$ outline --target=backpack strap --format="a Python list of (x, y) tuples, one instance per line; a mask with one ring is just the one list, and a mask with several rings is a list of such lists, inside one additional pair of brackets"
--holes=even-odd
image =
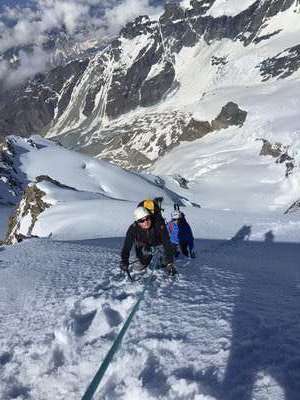
[(168, 223), (168, 228), (169, 226), (170, 233), (172, 233), (174, 229), (174, 224), (172, 221)]

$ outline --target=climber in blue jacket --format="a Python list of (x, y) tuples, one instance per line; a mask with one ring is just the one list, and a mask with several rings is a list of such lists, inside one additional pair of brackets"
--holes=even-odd
[(176, 256), (177, 256), (181, 253), (188, 257), (195, 258), (194, 245), (194, 239), (192, 231), (190, 226), (186, 220), (184, 214), (180, 211), (175, 211), (171, 214), (172, 220), (167, 224), (167, 228), (170, 236), (171, 243), (175, 246)]

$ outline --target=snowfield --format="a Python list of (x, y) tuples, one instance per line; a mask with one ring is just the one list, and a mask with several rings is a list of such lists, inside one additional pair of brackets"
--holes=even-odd
[[(64, 186), (45, 181), (36, 184), (45, 194), (43, 198), (51, 205), (38, 218), (32, 233), (45, 238), (27, 240), (19, 244), (0, 247), (0, 398), (24, 400), (80, 399), (144, 289), (143, 280), (132, 283), (120, 274), (118, 266), (123, 237), (132, 219), (133, 211), (146, 189), (165, 196), (165, 218), (170, 219), (173, 201), (184, 198), (210, 199), (211, 208), (185, 207), (184, 211), (192, 226), (196, 240), (197, 259), (182, 259), (177, 260), (178, 280), (165, 279), (164, 271), (156, 271), (138, 311), (94, 399), (197, 399), (206, 400), (249, 399), (296, 400), (299, 392), (300, 364), (300, 322), (298, 308), (300, 293), (300, 275), (298, 267), (300, 252), (300, 213), (283, 214), (281, 209), (269, 210), (264, 181), (255, 191), (265, 203), (258, 205), (252, 200), (247, 211), (232, 206), (234, 197), (222, 196), (216, 204), (214, 193), (193, 185), (188, 189), (183, 189), (170, 177), (164, 177), (166, 186), (158, 188), (154, 175), (136, 175), (104, 162), (99, 162), (43, 141), (44, 148), (29, 147), (21, 155), (21, 169), (32, 182), (39, 175), (47, 174)], [(248, 181), (237, 200), (241, 203), (253, 191)], [(235, 189), (235, 181), (226, 181), (228, 192)], [(24, 230), (32, 222), (26, 217), (22, 221)], [(1, 220), (7, 216), (1, 212)]]
[[(175, 155), (180, 171), (189, 173), (190, 180), (186, 190), (169, 174), (159, 178), (155, 175), (130, 173), (106, 162), (71, 152), (38, 137), (27, 140), (14, 138), (20, 149), (19, 170), (33, 183), (38, 175), (48, 175), (60, 184), (43, 180), (35, 184), (45, 193), (43, 197), (51, 206), (40, 214), (32, 232), (42, 239), (29, 239), (13, 246), (1, 246), (0, 251), (0, 398), (24, 400), (80, 399), (137, 301), (150, 274), (133, 284), (120, 274), (118, 266), (123, 238), (137, 204), (143, 197), (163, 195), (165, 199), (164, 216), (169, 220), (174, 201), (180, 201), (188, 206), (182, 208), (192, 226), (196, 240), (197, 259), (182, 259), (177, 260), (178, 280), (165, 279), (164, 270), (156, 271), (120, 348), (101, 383), (95, 399), (266, 400), (298, 400), (300, 389), (300, 322), (299, 313), (300, 283), (299, 261), (300, 253), (300, 212), (284, 214), (293, 196), (288, 189), (286, 199), (274, 206), (284, 185), (289, 185), (298, 175), (284, 178), (284, 167), (275, 163), (272, 157), (262, 157), (260, 164), (255, 163), (258, 143), (247, 149), (248, 158), (239, 157), (239, 137), (232, 135), (232, 152), (224, 150), (222, 139), (208, 136), (202, 150), (203, 160), (189, 150), (177, 156), (175, 148), (157, 168), (171, 174)], [(208, 175), (213, 163), (205, 164), (208, 159), (222, 165), (214, 178)], [(28, 215), (21, 220), (20, 231), (28, 229), (31, 221)], [(200, 203), (203, 208), (191, 207), (191, 201)], [(2, 227), (8, 215), (1, 212)], [(261, 180), (253, 179), (253, 168)], [(233, 131), (225, 133), (227, 140)]]
[[(300, 389), (300, 331), (299, 306), (300, 295), (299, 244), (275, 242), (269, 233), (262, 242), (245, 240), (249, 230), (243, 226), (232, 240), (198, 239), (196, 243), (198, 258), (194, 260), (180, 259), (177, 263), (179, 280), (166, 280), (161, 270), (154, 272), (156, 279), (152, 281), (124, 340), (104, 378), (95, 399), (199, 399), (203, 400), (248, 399), (297, 400)], [(12, 247), (1, 248), (0, 276), (1, 350), (0, 359), (1, 399), (79, 399), (83, 394), (137, 299), (143, 287), (140, 282), (132, 283), (121, 277), (118, 270), (119, 252), (122, 239), (107, 239), (73, 242), (60, 242), (34, 239)]]
[[(151, 129), (131, 143), (133, 150), (144, 150), (153, 164), (141, 174), (127, 171), (108, 162), (70, 151), (38, 136), (28, 139), (12, 137), (9, 162), (1, 161), (1, 168), (9, 175), (10, 170), (43, 193), (42, 199), (49, 206), (39, 214), (31, 230), (34, 214), (18, 215), (16, 227), (19, 234), (37, 236), (11, 246), (0, 244), (0, 400), (76, 400), (81, 398), (145, 288), (145, 295), (123, 341), (95, 395), (95, 400), (300, 400), (300, 209), (284, 214), (295, 201), (300, 201), (300, 79), (300, 68), (281, 80), (290, 66), (288, 57), (275, 68), (274, 76), (269, 76), (272, 64), (300, 42), (299, 1), (294, 6), (266, 20), (254, 42), (246, 46), (238, 40), (216, 40), (209, 44), (202, 39), (193, 47), (185, 47), (173, 57), (177, 87), (157, 104), (146, 108), (156, 127), (162, 123), (158, 116), (176, 119), (176, 112), (199, 121), (213, 121), (228, 102), (234, 102), (248, 114), (244, 123), (213, 131), (199, 139), (180, 143), (159, 157), (161, 148), (156, 144), (145, 150), (145, 144), (152, 136)], [(174, 203), (179, 203), (194, 231), (197, 259), (179, 258), (175, 264), (179, 272), (176, 279), (168, 279), (162, 269), (155, 270), (150, 282), (151, 270), (132, 283), (119, 271), (120, 253), (126, 230), (132, 222), (134, 209), (142, 199), (163, 197), (164, 217), (169, 220)], [(144, 116), (147, 110), (140, 107), (113, 121), (104, 121), (107, 96), (114, 69), (111, 60), (101, 71), (105, 83), (96, 97), (93, 113), (88, 118), (83, 114), (85, 93), (99, 81), (96, 56), (72, 95), (72, 100), (61, 116), (56, 118), (48, 136), (77, 133), (80, 140), (91, 129), (90, 146), (102, 134), (101, 121), (115, 129)], [(255, 1), (216, 0), (205, 16), (236, 15)], [(146, 35), (138, 39), (122, 41), (121, 64), (124, 70), (134, 63), (147, 39)], [(0, 240), (4, 237), (11, 208), (0, 204)], [(167, 145), (171, 144), (172, 124), (167, 121), (163, 133)], [(158, 64), (149, 72), (148, 79), (160, 73), (163, 64)], [(267, 155), (260, 154), (267, 140), (269, 145)], [(264, 71), (261, 63), (269, 58), (269, 64)], [(190, 1), (182, 0), (181, 4), (187, 8)], [(7, 190), (5, 177), (0, 188)], [(33, 207), (33, 200), (29, 197), (28, 208)], [(13, 179), (11, 189), (18, 183)], [(26, 209), (24, 198), (21, 210)]]

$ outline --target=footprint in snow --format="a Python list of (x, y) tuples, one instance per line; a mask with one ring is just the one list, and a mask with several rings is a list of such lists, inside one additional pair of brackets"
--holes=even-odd
[(109, 327), (115, 327), (119, 325), (123, 320), (123, 319), (119, 312), (115, 310), (112, 309), (108, 303), (106, 303), (102, 305), (102, 309), (103, 311), (108, 324), (111, 326)]
[(83, 313), (78, 313), (75, 311), (71, 312), (72, 324), (71, 324), (73, 332), (74, 332), (76, 336), (82, 336), (88, 329), (92, 323), (93, 320), (97, 312), (97, 310), (92, 310), (92, 311), (82, 314)]
[(12, 353), (7, 352), (3, 352), (0, 356), (0, 366), (4, 366), (5, 365), (11, 361), (13, 356)]

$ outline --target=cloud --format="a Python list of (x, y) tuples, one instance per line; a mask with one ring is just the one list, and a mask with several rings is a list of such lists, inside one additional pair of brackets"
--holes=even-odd
[(76, 30), (84, 25), (90, 18), (89, 13), (91, 5), (94, 0), (85, 1), (65, 0), (37, 0), (33, 9), (25, 8), (23, 9), (19, 7), (11, 8), (5, 8), (1, 16), (6, 25), (6, 31), (1, 34), (0, 41), (0, 53), (10, 48), (30, 44), (40, 44), (45, 38), (45, 34), (49, 31), (56, 28), (60, 29), (64, 28), (69, 34), (73, 34)]
[(116, 33), (128, 22), (132, 20), (136, 17), (140, 15), (148, 15), (153, 18), (155, 18), (162, 13), (162, 8), (159, 6), (154, 7), (150, 5), (149, 0), (126, 0), (112, 8), (106, 11), (104, 19), (106, 23), (107, 29), (110, 33)]
[(29, 54), (23, 51), (20, 51), (19, 56), (19, 68), (10, 72), (7, 77), (7, 85), (10, 86), (15, 85), (33, 76), (39, 72), (46, 71), (49, 60), (49, 55), (44, 52), (40, 47), (36, 47), (33, 49), (33, 53)]
[(162, 13), (162, 7), (153, 5), (150, 0), (32, 0), (33, 7), (5, 7), (0, 16), (0, 54), (13, 47), (22, 47), (28, 45), (35, 46), (32, 54), (23, 51), (19, 52), (20, 62), (19, 67), (16, 71), (11, 69), (8, 62), (0, 59), (0, 79), (4, 77), (10, 83), (14, 81), (18, 82), (46, 68), (50, 56), (40, 48), (46, 40), (47, 33), (54, 29), (64, 29), (79, 41), (83, 31), (89, 33), (90, 38), (101, 39), (116, 35), (125, 24), (140, 15), (157, 16)]
[[(150, 0), (45, 0), (35, 0), (33, 8), (24, 8), (18, 7), (10, 8), (6, 7), (2, 14), (2, 18), (9, 22), (6, 27), (6, 31), (1, 34), (0, 29), (0, 53), (13, 46), (20, 46), (28, 44), (38, 44), (44, 39), (45, 33), (55, 28), (60, 28), (64, 27), (71, 36), (82, 28), (94, 32), (99, 29), (103, 34), (116, 34), (124, 24), (139, 15), (157, 15), (162, 12), (161, 6), (152, 6)], [(95, 9), (98, 11), (95, 16)]]
[(73, 34), (78, 27), (85, 21), (88, 21), (89, 17), (89, 13), (90, 7), (82, 3), (68, 0), (61, 1), (53, 0), (49, 0), (43, 3), (43, 7), (41, 9), (41, 16), (40, 27), (44, 32), (51, 29), (60, 27), (64, 26), (69, 34)]
[(181, 0), (180, 5), (183, 9), (185, 9), (191, 7), (190, 2), (192, 1), (190, 0)]
[(28, 53), (24, 51), (20, 50), (18, 61), (19, 65), (18, 68), (12, 67), (8, 61), (4, 60), (0, 61), (0, 78), (3, 82), (5, 87), (8, 88), (19, 84), (38, 73), (46, 70), (49, 62), (49, 54), (45, 53), (42, 49), (38, 47), (34, 47), (32, 53)]

